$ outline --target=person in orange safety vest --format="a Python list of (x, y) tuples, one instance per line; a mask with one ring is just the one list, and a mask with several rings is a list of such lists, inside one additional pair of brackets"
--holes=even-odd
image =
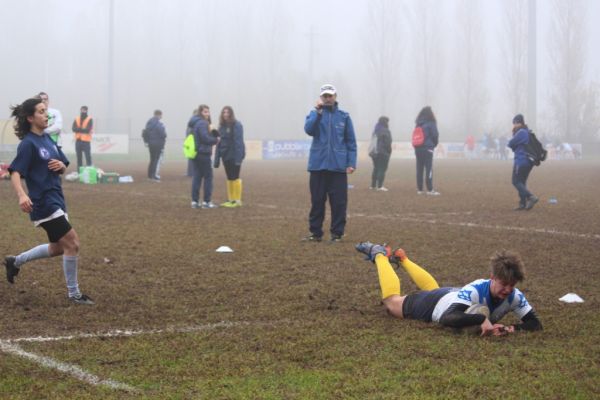
[(73, 123), (72, 130), (75, 134), (75, 138), (76, 140), (75, 145), (77, 160), (77, 172), (82, 165), (82, 153), (85, 155), (87, 167), (92, 165), (91, 150), (91, 138), (93, 131), (93, 119), (88, 114), (88, 106), (82, 106), (80, 110), (80, 115), (76, 117)]

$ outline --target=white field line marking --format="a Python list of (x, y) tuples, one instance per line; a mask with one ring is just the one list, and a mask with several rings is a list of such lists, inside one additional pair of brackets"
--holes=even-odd
[(95, 386), (107, 386), (113, 389), (123, 390), (131, 392), (137, 392), (138, 390), (131, 386), (111, 379), (104, 380), (97, 376), (87, 372), (81, 368), (75, 365), (66, 364), (45, 356), (41, 356), (24, 350), (17, 345), (1, 340), (0, 341), (0, 349), (2, 352), (22, 357), (48, 368), (57, 370), (70, 375), (80, 380)]
[(502, 225), (481, 224), (468, 222), (456, 222), (442, 221), (434, 219), (427, 219), (401, 216), (397, 215), (377, 215), (353, 214), (352, 217), (360, 217), (382, 219), (397, 219), (403, 221), (432, 224), (443, 224), (451, 226), (456, 226), (472, 228), (479, 228), (499, 230), (517, 231), (527, 233), (539, 233), (560, 236), (566, 236), (587, 239), (600, 239), (600, 234), (589, 234), (566, 231), (559, 231), (554, 229), (538, 228), (530, 228)]
[(43, 366), (61, 371), (89, 384), (96, 386), (100, 385), (109, 387), (113, 389), (123, 390), (133, 392), (138, 392), (138, 389), (123, 383), (110, 379), (104, 380), (97, 376), (87, 372), (77, 366), (59, 362), (51, 358), (34, 354), (24, 350), (15, 343), (22, 342), (50, 342), (79, 339), (94, 338), (129, 337), (141, 335), (145, 335), (165, 333), (186, 333), (238, 326), (249, 325), (249, 322), (231, 322), (224, 321), (216, 323), (182, 327), (170, 327), (162, 329), (136, 330), (113, 330), (105, 332), (91, 333), (80, 333), (66, 336), (46, 337), (27, 337), (12, 339), (0, 339), (0, 350), (3, 352), (25, 358)]
[(232, 322), (222, 321), (222, 322), (192, 326), (180, 327), (171, 327), (160, 329), (153, 329), (123, 330), (117, 329), (104, 332), (88, 333), (79, 333), (71, 335), (61, 336), (48, 336), (26, 337), (11, 339), (3, 339), (7, 343), (30, 342), (44, 342), (63, 341), (79, 339), (96, 338), (130, 337), (142, 335), (149, 335), (165, 333), (187, 333), (196, 332), (221, 328), (226, 328), (245, 325), (249, 325), (251, 322)]

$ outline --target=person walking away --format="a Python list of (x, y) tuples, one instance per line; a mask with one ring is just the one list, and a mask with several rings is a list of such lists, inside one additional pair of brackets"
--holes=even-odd
[(165, 145), (167, 136), (165, 127), (161, 120), (163, 115), (161, 110), (155, 110), (153, 117), (148, 120), (144, 130), (143, 139), (149, 150), (150, 158), (147, 173), (147, 178), (153, 181), (160, 182), (160, 178), (157, 173), (159, 160)]
[(72, 126), (72, 130), (75, 134), (75, 146), (77, 161), (77, 171), (79, 172), (82, 165), (83, 154), (85, 154), (86, 163), (87, 167), (92, 165), (91, 148), (91, 144), (93, 129), (93, 119), (88, 114), (88, 107), (83, 105), (80, 109), (80, 115), (75, 118)]
[(514, 153), (513, 169), (512, 174), (512, 183), (519, 195), (519, 202), (518, 206), (514, 211), (531, 210), (539, 199), (528, 190), (527, 185), (527, 181), (530, 173), (534, 165), (527, 153), (525, 147), (529, 142), (529, 129), (525, 123), (524, 118), (522, 114), (518, 114), (513, 119), (513, 135), (508, 145)]
[(389, 128), (389, 118), (385, 116), (381, 116), (376, 125), (372, 134), (376, 144), (373, 150), (369, 155), (372, 159), (373, 163), (373, 169), (371, 183), (371, 188), (380, 191), (388, 192), (388, 190), (383, 184), (388, 167), (392, 149), (392, 137)]
[[(40, 226), (47, 232), (49, 243), (39, 245), (16, 256), (6, 256), (4, 260), (7, 281), (13, 285), (23, 265), (34, 260), (63, 255), (63, 270), (66, 282), (68, 299), (74, 303), (90, 305), (95, 304), (91, 298), (80, 291), (77, 277), (80, 243), (78, 235), (69, 223), (64, 195), (62, 189), (60, 175), (64, 174), (69, 163), (61, 149), (44, 131), (48, 125), (48, 114), (45, 103), (38, 97), (24, 101), (21, 105), (11, 107), (12, 115), (15, 119), (15, 133), (20, 140), (15, 158), (9, 167), (11, 182), (18, 197), (19, 209), (28, 214), (35, 227)], [(21, 179), (24, 179), (27, 187), (27, 193), (23, 188)]]
[(38, 95), (44, 103), (48, 113), (48, 127), (44, 131), (44, 133), (47, 133), (54, 142), (58, 144), (59, 142), (60, 135), (62, 131), (63, 120), (61, 112), (57, 109), (51, 108), (49, 106), (49, 98), (48, 94), (44, 92), (40, 92)]
[[(419, 113), (415, 122), (417, 128), (421, 128), (424, 137), (421, 145), (414, 147), (416, 159), (416, 177), (418, 194), (423, 194), (423, 176), (425, 171), (425, 179), (427, 190), (426, 194), (436, 196), (441, 194), (433, 188), (433, 156), (435, 147), (438, 145), (439, 135), (437, 127), (437, 121), (433, 112), (430, 106), (425, 106)], [(416, 144), (413, 141), (413, 146)]]
[[(203, 104), (198, 107), (198, 115), (192, 117), (194, 129), (193, 130), (195, 145), (197, 151), (197, 155), (194, 159), (194, 170), (192, 182), (191, 197), (192, 197), (191, 206), (194, 209), (202, 208), (207, 209), (217, 208), (219, 206), (211, 202), (213, 186), (213, 168), (211, 158), (213, 150), (213, 146), (219, 143), (218, 131), (212, 128), (211, 123), (210, 110), (207, 105)], [(204, 194), (202, 203), (199, 200), (199, 194), (202, 183), (204, 181)]]
[(233, 109), (229, 106), (224, 106), (221, 112), (219, 120), (219, 132), (220, 140), (216, 147), (215, 154), (214, 167), (218, 168), (222, 159), (227, 178), (227, 201), (220, 205), (224, 207), (233, 208), (242, 206), (242, 181), (240, 177), (241, 164), (245, 157), (245, 148), (242, 124), (236, 119)]
[(345, 231), (348, 196), (347, 174), (352, 174), (356, 169), (357, 147), (354, 129), (350, 115), (338, 107), (336, 88), (330, 84), (324, 84), (320, 90), (320, 96), (315, 107), (306, 118), (304, 129), (307, 134), (312, 137), (312, 141), (309, 154), (308, 167), (310, 178), (311, 209), (309, 215), (309, 225), (310, 235), (303, 238), (304, 241), (321, 242), (323, 234), (322, 226), (325, 216), (325, 205), (328, 197), (331, 210), (330, 242), (337, 242), (341, 241)]

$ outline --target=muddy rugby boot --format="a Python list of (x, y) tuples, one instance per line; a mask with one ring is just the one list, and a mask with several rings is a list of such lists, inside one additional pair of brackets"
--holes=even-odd
[(355, 245), (355, 249), (366, 256), (365, 259), (374, 262), (375, 258), (378, 254), (382, 254), (389, 258), (391, 255), (391, 247), (386, 244), (381, 245), (377, 244), (368, 241), (366, 242), (362, 242)]
[(15, 266), (16, 258), (15, 256), (6, 256), (4, 262), (4, 264), (6, 268), (6, 273), (7, 281), (12, 284), (14, 283), (14, 277), (18, 275), (19, 271), (19, 268)]
[(322, 237), (321, 236), (317, 236), (313, 234), (311, 234), (301, 239), (301, 241), (306, 242), (320, 242), (322, 241)]
[(389, 257), (390, 263), (393, 263), (399, 266), (403, 260), (407, 258), (405, 251), (401, 248), (396, 248)]
[(527, 200), (525, 208), (527, 210), (531, 210), (534, 206), (539, 200), (539, 198), (535, 196), (531, 195)]
[(80, 294), (78, 297), (74, 296), (75, 297), (69, 297), (70, 301), (76, 304), (87, 305), (94, 305), (95, 303), (90, 297), (84, 294)]

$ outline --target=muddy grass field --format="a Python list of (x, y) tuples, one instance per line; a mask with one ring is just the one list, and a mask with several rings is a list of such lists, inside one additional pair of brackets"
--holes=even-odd
[[(513, 212), (518, 197), (510, 182), (511, 163), (498, 162), (435, 161), (434, 184), (440, 197), (416, 196), (413, 160), (393, 160), (386, 183), (389, 193), (369, 191), (371, 166), (364, 160), (350, 180), (347, 232), (342, 243), (304, 243), (309, 206), (308, 179), (304, 161), (248, 161), (243, 165), (244, 207), (236, 209), (190, 209), (190, 179), (183, 176), (183, 162), (163, 165), (161, 184), (144, 180), (146, 163), (104, 163), (103, 168), (133, 175), (135, 183), (94, 185), (63, 182), (70, 219), (81, 240), (79, 279), (82, 290), (98, 303), (93, 307), (68, 304), (60, 258), (32, 262), (23, 267), (14, 285), (0, 281), (0, 398), (21, 399), (107, 398), (206, 399), (256, 399), (539, 398), (596, 398), (600, 392), (600, 289), (600, 163), (596, 161), (551, 161), (533, 171), (528, 186), (541, 200), (530, 212)], [(456, 332), (427, 323), (393, 320), (382, 311), (376, 269), (354, 250), (354, 243), (366, 240), (404, 247), (411, 259), (428, 269), (443, 286), (459, 286), (489, 274), (487, 261), (496, 249), (512, 249), (523, 255), (528, 279), (519, 286), (536, 309), (545, 328), (541, 333), (522, 333), (503, 338), (480, 338), (470, 332)], [(34, 229), (19, 208), (9, 180), (0, 182), (0, 255), (15, 254), (47, 240), (43, 229)], [(223, 169), (216, 170), (213, 202), (225, 201), (225, 178)], [(557, 299), (572, 291), (586, 300), (583, 304), (563, 304)], [(400, 273), (404, 294), (416, 290), (405, 274)], [(234, 249), (229, 255), (214, 252), (221, 244)], [(547, 203), (554, 196), (558, 204)]]

